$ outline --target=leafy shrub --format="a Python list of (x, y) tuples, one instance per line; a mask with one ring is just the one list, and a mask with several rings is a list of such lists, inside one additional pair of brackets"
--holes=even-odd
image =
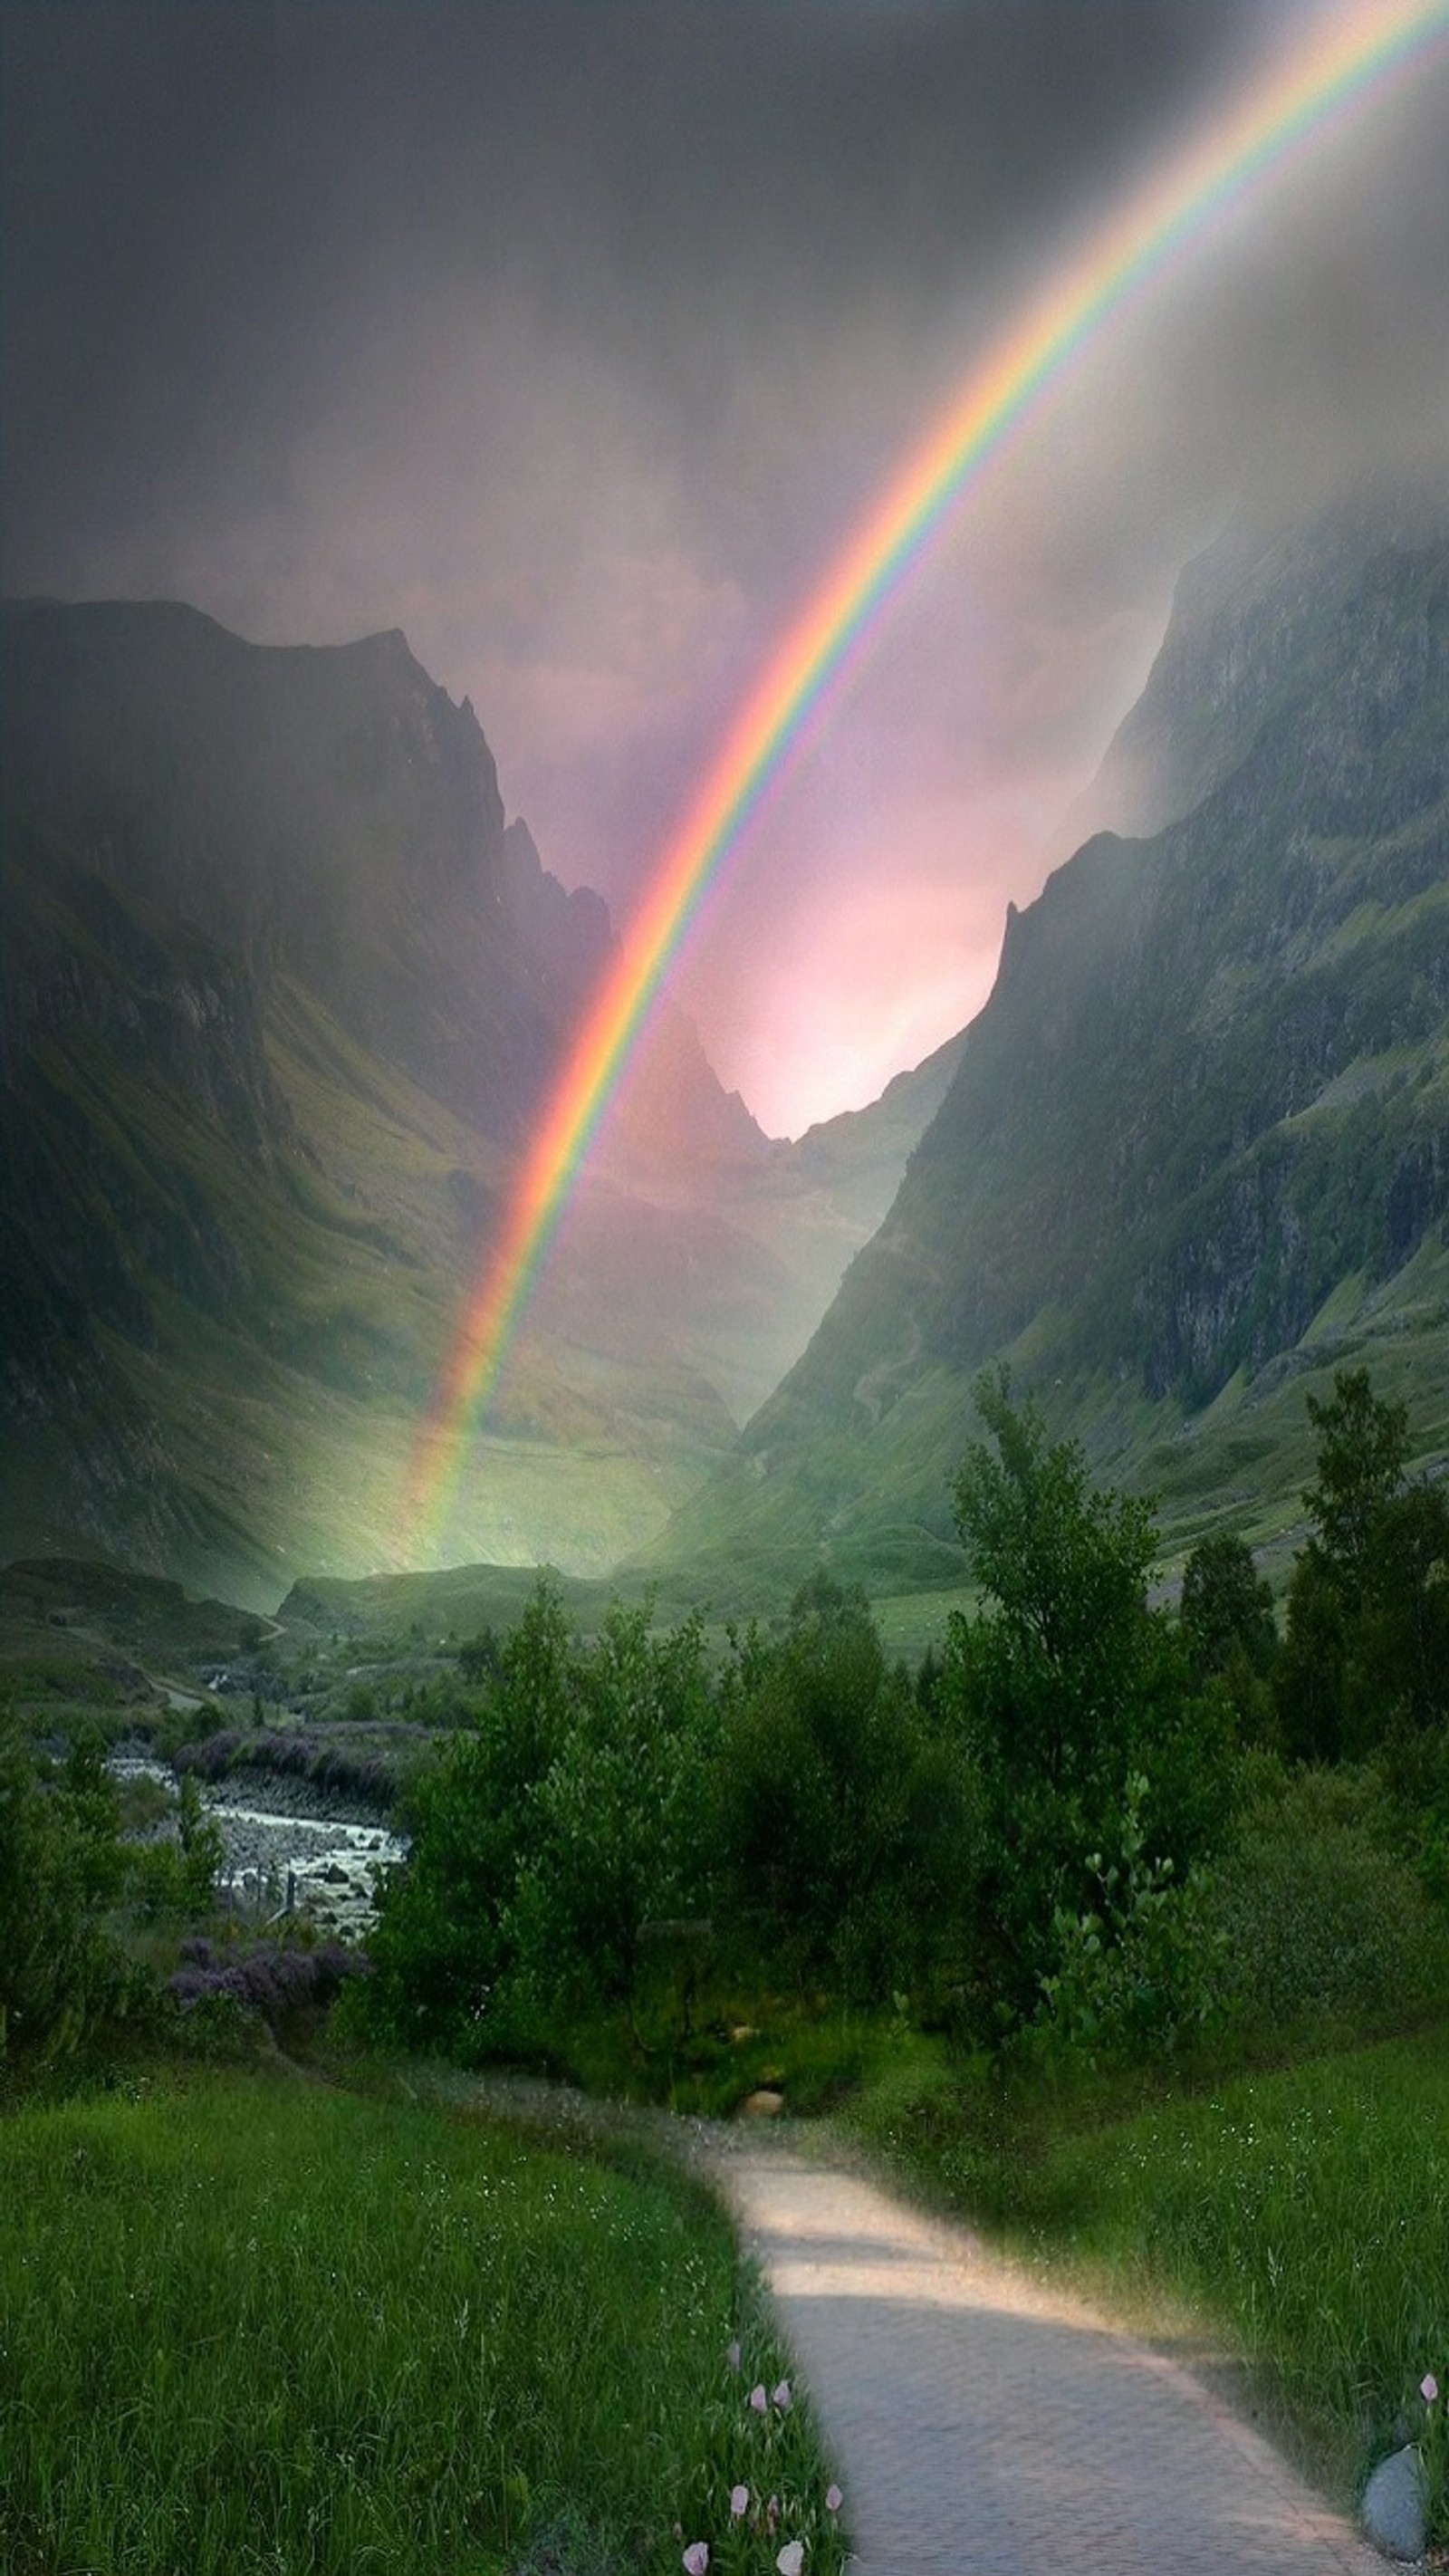
[(1449, 1930), (1395, 1834), (1393, 1814), (1376, 1769), (1308, 1769), (1286, 1776), (1277, 1764), (1264, 1762), (1235, 1848), (1216, 1872), (1209, 1917), (1225, 1948), (1236, 2015), (1250, 2033), (1284, 2034), (1321, 2024), (1389, 2027), (1442, 2000), (1449, 1971)]
[(1141, 1816), (1149, 1784), (1136, 1773), (1128, 1782), (1114, 1860), (1093, 1853), (1086, 1863), (1100, 1890), (1098, 1906), (1075, 1914), (1059, 1908), (1055, 1928), (1060, 1966), (1042, 1981), (1043, 1997), (1032, 2036), (1049, 2061), (1087, 2062), (1160, 2053), (1201, 2032), (1222, 2011), (1224, 1934), (1209, 1925), (1210, 1884), (1202, 1871), (1177, 1882), (1170, 1858), (1149, 1859)]

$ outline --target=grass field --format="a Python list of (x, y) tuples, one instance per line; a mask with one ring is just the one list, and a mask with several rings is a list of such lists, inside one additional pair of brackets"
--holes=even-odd
[[(789, 2367), (739, 2276), (725, 2219), (686, 2179), (628, 2149), (547, 2146), (492, 2123), (310, 2085), (219, 2073), (146, 2091), (21, 2109), (0, 2121), (0, 2562), (8, 2576), (422, 2576), (577, 2576), (678, 2570), (683, 2540), (717, 2536), (737, 2479), (761, 2502), (766, 2479), (798, 2516), (765, 2552), (742, 2521), (721, 2566), (766, 2568), (793, 2527), (809, 2530), (811, 2569), (837, 2570), (844, 2554), (804, 2408), (749, 2410), (752, 2382), (774, 2389)], [(736, 2374), (726, 2360), (732, 2336), (745, 2345)]]

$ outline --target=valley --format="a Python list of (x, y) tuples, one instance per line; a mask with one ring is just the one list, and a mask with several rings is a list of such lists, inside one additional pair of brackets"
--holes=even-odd
[(724, 1617), (776, 1611), (817, 1568), (866, 1588), (905, 1650), (920, 1651), (964, 1579), (949, 1497), (980, 1367), (1005, 1360), (1102, 1474), (1156, 1503), (1169, 1582), (1200, 1537), (1234, 1527), (1281, 1573), (1301, 1536), (1308, 1397), (1354, 1364), (1411, 1407), (1422, 1468), (1449, 1454), (1449, 564), (1440, 497), (1419, 488), (1367, 494), (1307, 521), (1233, 528), (1185, 574), (1157, 664), (1098, 781), (1147, 835), (1096, 834), (1008, 924), (994, 993), (974, 1023), (876, 1103), (785, 1144), (765, 1138), (667, 1003), (655, 1014), (587, 1162), (436, 1527), (411, 1493), (419, 1434), (515, 1183), (528, 1124), (614, 938), (598, 898), (564, 891), (503, 805), (485, 737), (392, 636), (320, 654), (250, 647), (183, 609), (12, 607), (4, 613), (7, 1074), (6, 1458), (0, 1534), (9, 1555), (93, 1553), (273, 1612), (297, 1578), (368, 1579), (465, 1567), (479, 1619), (519, 1598), (513, 1571), (549, 1563), (570, 1580)]
[(0, 42), (0, 2576), (834, 2576), (918, 2566), (1265, 2573), (1449, 2561), (1449, 0), (1032, 0), (966, 5), (236, 6), (11, 0)]
[(9, 1223), (0, 1540), (9, 1553), (80, 1546), (272, 1609), (294, 1575), (471, 1557), (600, 1575), (657, 1535), (674, 1505), (731, 1450), (740, 1423), (777, 1381), (891, 1198), (907, 1153), (946, 1089), (954, 1048), (894, 1086), (876, 1110), (831, 1121), (794, 1147), (769, 1142), (715, 1081), (687, 1024), (665, 1008), (575, 1202), (500, 1396), (465, 1467), (446, 1532), (409, 1528), (407, 1496), (419, 1427), (515, 1175), (527, 1117), (613, 935), (598, 899), (567, 895), (503, 812), (484, 738), (391, 637), (329, 655), (258, 651), (184, 609), (17, 609), (3, 621), (7, 1070), (0, 1119)]

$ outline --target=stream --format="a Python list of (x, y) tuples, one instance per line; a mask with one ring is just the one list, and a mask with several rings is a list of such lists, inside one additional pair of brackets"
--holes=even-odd
[[(375, 1885), (381, 1870), (405, 1858), (407, 1843), (352, 1803), (314, 1785), (262, 1773), (247, 1773), (213, 1784), (199, 1783), (204, 1813), (219, 1829), (225, 1854), (218, 1884), (224, 1902), (263, 1921), (288, 1912), (303, 1913), (331, 1936), (354, 1940), (364, 1935), (373, 1917)], [(147, 1775), (176, 1792), (177, 1774), (150, 1755), (123, 1752), (113, 1756), (109, 1766), (118, 1779)]]

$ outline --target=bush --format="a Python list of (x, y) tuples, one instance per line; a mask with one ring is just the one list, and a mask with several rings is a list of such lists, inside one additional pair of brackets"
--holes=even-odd
[(394, 1768), (384, 1755), (358, 1752), (302, 1735), (269, 1730), (226, 1729), (177, 1749), (172, 1764), (183, 1781), (189, 1774), (212, 1785), (239, 1770), (254, 1769), (302, 1779), (309, 1784), (388, 1812), (398, 1792)]
[(1197, 2037), (1223, 2013), (1225, 1934), (1210, 1921), (1211, 1884), (1203, 1871), (1178, 1882), (1170, 1859), (1149, 1859), (1141, 1818), (1148, 1784), (1141, 1774), (1129, 1778), (1113, 1859), (1093, 1853), (1086, 1864), (1100, 1891), (1096, 1907), (1076, 1914), (1060, 1908), (1054, 1926), (1060, 1966), (1042, 1981), (1042, 2001), (1031, 2036), (1036, 2053), (1052, 2065), (1138, 2059), (1162, 2054)]
[(1286, 1776), (1276, 1763), (1262, 1763), (1236, 1848), (1216, 1872), (1209, 1917), (1225, 1947), (1235, 2016), (1247, 2035), (1267, 2041), (1325, 2026), (1390, 2028), (1441, 2002), (1449, 1977), (1449, 1927), (1424, 1888), (1417, 1869), (1397, 1841), (1391, 1807), (1377, 1769), (1308, 1769)]

